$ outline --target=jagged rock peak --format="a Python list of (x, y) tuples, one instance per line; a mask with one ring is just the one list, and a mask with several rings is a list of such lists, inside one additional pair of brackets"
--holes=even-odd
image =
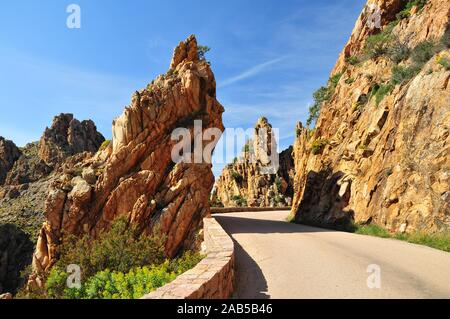
[(257, 121), (255, 125), (255, 129), (264, 128), (272, 128), (272, 125), (269, 123), (267, 118), (265, 117), (260, 117)]
[(40, 140), (40, 144), (39, 155), (42, 160), (49, 165), (54, 166), (60, 163), (69, 156), (84, 152), (89, 152), (96, 153), (103, 141), (105, 140), (102, 134), (98, 132), (93, 120), (85, 120), (81, 122), (74, 118), (73, 114), (62, 114), (54, 117), (52, 125), (49, 129), (48, 126)]
[(184, 62), (184, 63), (189, 62), (195, 62), (199, 60), (199, 56), (198, 52), (197, 41), (195, 35), (191, 35), (184, 41), (180, 42), (178, 46), (175, 48), (170, 66), (170, 70), (176, 70), (177, 66)]
[[(46, 221), (41, 230), (33, 260), (33, 268), (36, 274), (51, 267), (57, 259), (57, 248), (68, 235), (82, 236), (87, 233), (94, 238), (103, 230), (108, 228), (116, 217), (126, 216), (130, 223), (137, 224), (144, 233), (152, 233), (156, 226), (167, 239), (165, 249), (168, 257), (174, 257), (181, 249), (195, 246), (203, 217), (210, 215), (209, 196), (214, 183), (214, 177), (209, 163), (173, 162), (172, 151), (176, 143), (172, 138), (172, 132), (176, 129), (182, 127), (193, 131), (195, 120), (203, 120), (202, 130), (213, 128), (223, 131), (222, 115), (224, 108), (216, 99), (216, 85), (214, 75), (207, 61), (198, 59), (195, 37), (190, 37), (175, 50), (173, 65), (177, 67), (158, 77), (144, 89), (134, 93), (130, 104), (113, 123), (113, 142), (101, 148), (94, 156), (75, 159), (69, 158), (61, 168), (59, 179), (52, 184), (46, 203)], [(39, 278), (35, 276), (30, 279), (30, 286), (39, 285)], [(194, 133), (190, 137), (194, 144)]]
[(242, 156), (236, 159), (235, 162), (226, 166), (216, 183), (212, 199), (214, 205), (229, 207), (241, 206), (260, 207), (290, 206), (292, 201), (293, 189), (294, 165), (291, 147), (279, 154), (279, 170), (270, 175), (263, 170), (271, 160), (271, 151), (276, 150), (276, 142), (273, 138), (272, 133), (272, 126), (264, 116), (257, 120), (254, 129), (254, 136), (247, 143), (244, 148)]

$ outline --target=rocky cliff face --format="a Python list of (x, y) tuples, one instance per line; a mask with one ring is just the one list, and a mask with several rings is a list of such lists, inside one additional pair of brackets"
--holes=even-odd
[(51, 127), (46, 129), (40, 141), (39, 150), (39, 156), (48, 166), (54, 166), (62, 162), (65, 158), (85, 151), (95, 153), (105, 139), (97, 130), (93, 121), (87, 120), (81, 122), (74, 118), (72, 114), (61, 114), (55, 117)]
[(447, 230), (450, 225), (450, 96), (449, 82), (450, 78), (449, 23), (450, 1), (430, 0), (423, 6), (408, 6), (407, 1), (393, 0), (368, 1), (379, 5), (382, 31), (367, 24), (374, 16), (367, 6), (357, 22), (351, 38), (336, 63), (326, 91), (329, 96), (323, 99), (321, 111), (315, 130), (310, 130), (299, 124), (294, 148), (296, 173), (295, 180), (295, 194), (292, 211), (293, 218), (299, 222), (336, 226), (346, 224), (353, 219), (359, 223), (375, 223), (395, 232), (410, 232), (418, 230), (430, 232)]
[[(21, 284), (20, 271), (31, 263), (34, 246), (32, 242), (37, 239), (41, 225), (44, 221), (44, 206), (49, 186), (57, 177), (52, 166), (47, 165), (44, 159), (48, 159), (47, 154), (56, 154), (49, 163), (56, 166), (62, 165), (69, 155), (81, 152), (96, 151), (103, 138), (96, 130), (92, 121), (84, 121), (82, 127), (88, 128), (80, 131), (76, 129), (80, 122), (73, 118), (72, 114), (61, 114), (54, 119), (52, 128), (46, 130), (40, 142), (31, 143), (19, 149), (11, 142), (0, 137), (0, 161), (2, 181), (0, 185), (0, 294), (4, 290), (12, 293)], [(64, 127), (69, 129), (60, 129)]]
[[(259, 153), (257, 150), (261, 149), (262, 143), (259, 132), (260, 129), (265, 129), (268, 133), (268, 137), (271, 137), (272, 126), (263, 118), (258, 120), (255, 126), (255, 131), (253, 139), (247, 144), (241, 157), (237, 159), (226, 167), (217, 181), (213, 195), (212, 202), (227, 207), (245, 206), (252, 207), (274, 207), (287, 206), (291, 205), (293, 192), (294, 164), (292, 153), (292, 147), (279, 154), (279, 163), (280, 167), (276, 174), (265, 174), (262, 169), (268, 161), (264, 152)], [(276, 143), (268, 139), (266, 150), (272, 149), (271, 143)], [(254, 152), (256, 161), (252, 161), (251, 153)]]
[[(170, 69), (165, 75), (161, 75), (144, 89), (134, 93), (131, 103), (113, 123), (113, 142), (93, 156), (84, 153), (63, 164), (58, 170), (58, 177), (52, 184), (46, 203), (46, 220), (41, 230), (33, 260), (33, 267), (36, 273), (50, 268), (57, 258), (57, 248), (67, 235), (71, 234), (80, 236), (87, 233), (95, 237), (118, 216), (128, 216), (130, 223), (138, 223), (144, 233), (152, 233), (156, 226), (167, 237), (166, 252), (169, 257), (176, 255), (182, 247), (189, 248), (194, 242), (203, 218), (210, 213), (208, 198), (214, 182), (210, 164), (173, 163), (171, 156), (172, 149), (177, 142), (170, 138), (173, 130), (182, 126), (191, 131), (190, 144), (194, 141), (194, 120), (203, 120), (203, 131), (209, 128), (217, 128), (223, 132), (222, 115), (224, 109), (216, 99), (216, 86), (215, 79), (208, 62), (199, 58), (196, 39), (192, 35), (175, 49)], [(30, 282), (39, 284), (38, 278), (33, 277)]]
[(8, 172), (12, 167), (17, 159), (20, 157), (21, 153), (15, 144), (11, 141), (7, 140), (0, 136), (0, 186), (4, 183)]

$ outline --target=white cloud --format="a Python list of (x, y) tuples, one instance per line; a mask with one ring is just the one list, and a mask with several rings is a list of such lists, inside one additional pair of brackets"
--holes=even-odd
[(274, 59), (257, 65), (247, 70), (236, 76), (227, 79), (218, 85), (218, 88), (222, 88), (233, 84), (243, 80), (254, 76), (262, 72), (269, 67), (282, 61), (287, 58), (286, 57), (282, 57), (280, 58)]

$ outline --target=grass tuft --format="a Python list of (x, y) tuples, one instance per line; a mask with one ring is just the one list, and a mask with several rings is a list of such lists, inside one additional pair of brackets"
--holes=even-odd
[(378, 237), (385, 238), (390, 238), (405, 241), (411, 243), (422, 245), (445, 251), (450, 252), (450, 232), (438, 233), (433, 234), (429, 234), (422, 232), (414, 232), (409, 234), (391, 233), (385, 229), (373, 223), (366, 225), (361, 225), (355, 224), (355, 229), (354, 233), (365, 235)]

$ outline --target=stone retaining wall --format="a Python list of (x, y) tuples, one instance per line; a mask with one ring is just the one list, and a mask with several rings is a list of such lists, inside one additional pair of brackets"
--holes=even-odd
[(232, 296), (234, 284), (234, 246), (233, 241), (214, 218), (204, 218), (204, 244), (206, 252), (206, 256), (197, 266), (178, 277), (172, 282), (143, 297), (142, 299), (225, 299)]
[(269, 211), (280, 211), (291, 210), (291, 207), (269, 207), (265, 208), (257, 207), (232, 207), (228, 208), (211, 208), (211, 213), (214, 214), (228, 213), (239, 212), (250, 212)]

